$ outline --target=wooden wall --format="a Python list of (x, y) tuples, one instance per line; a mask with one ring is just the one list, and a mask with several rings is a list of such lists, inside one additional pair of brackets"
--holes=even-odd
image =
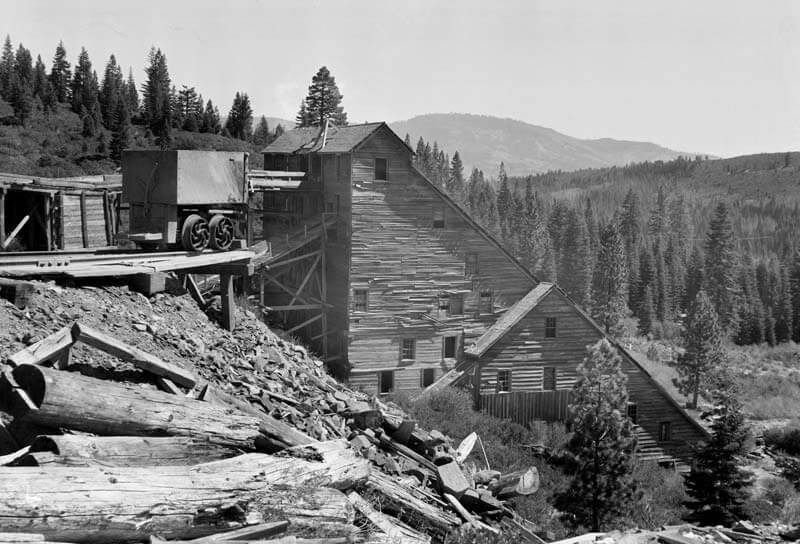
[[(349, 358), (352, 368), (350, 382), (356, 387), (376, 392), (379, 370), (396, 370), (395, 390), (419, 390), (420, 368), (436, 368), (436, 377), (454, 365), (458, 358), (443, 360), (443, 336), (461, 335), (459, 356), (465, 345), (480, 336), (497, 317), (497, 312), (511, 306), (534, 286), (534, 281), (458, 212), (419, 174), (411, 168), (411, 152), (384, 127), (358, 148), (352, 155), (352, 224), (350, 276)], [(439, 310), (439, 296), (446, 291), (461, 293), (464, 299), (464, 314), (449, 317)], [(369, 289), (369, 309), (365, 312), (354, 312), (352, 296), (354, 289)], [(400, 348), (403, 337), (416, 339), (416, 358), (411, 362), (400, 362)], [(494, 298), (494, 314), (479, 315), (479, 297), (482, 290), (491, 290)], [(374, 161), (375, 157), (388, 158), (388, 181), (374, 180)], [(467, 277), (465, 273), (465, 253), (479, 254), (478, 274)], [(433, 228), (433, 218), (442, 213), (445, 220), (444, 228)]]
[[(554, 393), (543, 391), (543, 368), (555, 366), (557, 374), (556, 393), (572, 389), (577, 376), (576, 370), (586, 353), (586, 347), (602, 338), (602, 334), (585, 319), (559, 292), (554, 290), (549, 293), (528, 315), (481, 358), (479, 370), (480, 404), (488, 413), (502, 417), (511, 417), (521, 424), (528, 424), (532, 419), (563, 420), (561, 416), (553, 418), (553, 411), (561, 415), (564, 409), (536, 397), (536, 392), (549, 399)], [(627, 357), (623, 357), (623, 370), (628, 378), (627, 386), (631, 403), (637, 404), (640, 452), (643, 458), (664, 460), (673, 457), (687, 461), (691, 454), (690, 444), (704, 438), (701, 434), (650, 379), (642, 369)], [(511, 393), (497, 393), (497, 374), (499, 370), (511, 370)], [(557, 317), (557, 338), (545, 338), (545, 321), (546, 317)], [(671, 441), (658, 442), (660, 422), (671, 423)], [(510, 400), (499, 400), (497, 396), (508, 396)], [(510, 406), (514, 402), (521, 402), (521, 406)], [(563, 405), (567, 397), (559, 397)], [(535, 392), (531, 394), (516, 394), (519, 392)]]
[[(103, 193), (88, 193), (84, 194), (85, 204), (85, 210), (82, 214), (81, 195), (63, 195), (61, 207), (61, 231), (63, 238), (63, 244), (62, 249), (77, 249), (87, 247), (103, 247), (115, 244), (113, 240), (108, 240), (107, 226), (108, 216)], [(85, 217), (86, 240), (84, 240), (83, 222)]]

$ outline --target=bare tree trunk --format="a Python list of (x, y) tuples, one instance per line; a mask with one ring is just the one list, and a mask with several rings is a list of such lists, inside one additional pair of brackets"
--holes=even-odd
[(13, 411), (21, 420), (53, 428), (68, 428), (102, 435), (121, 436), (179, 436), (202, 437), (211, 444), (251, 451), (255, 450), (274, 451), (290, 446), (312, 443), (313, 439), (292, 427), (265, 414), (261, 417), (245, 414), (237, 410), (137, 386), (95, 379), (72, 372), (67, 372), (26, 364), (14, 369), (12, 375), (22, 390), (26, 392), (38, 409), (32, 410), (20, 405)]
[(43, 534), (47, 539), (76, 542), (108, 542), (141, 541), (155, 534), (174, 539), (193, 538), (232, 528), (248, 519), (259, 518), (263, 522), (289, 520), (294, 532), (307, 536), (341, 536), (349, 531), (353, 511), (345, 495), (332, 487), (346, 488), (369, 477), (368, 462), (337, 444), (324, 443), (313, 453), (323, 461), (309, 461), (293, 457), (277, 457), (255, 453), (190, 467), (140, 467), (110, 468), (53, 466), (0, 468), (0, 516), (5, 531)]

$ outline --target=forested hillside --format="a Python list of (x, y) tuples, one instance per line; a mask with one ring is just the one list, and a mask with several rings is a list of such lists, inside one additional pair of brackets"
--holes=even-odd
[[(113, 172), (119, 163), (121, 150), (126, 148), (205, 149), (258, 151), (284, 131), (279, 124), (272, 129), (263, 115), (254, 128), (252, 108), (247, 93), (237, 91), (223, 125), (218, 107), (210, 100), (205, 100), (195, 87), (183, 85), (178, 88), (170, 78), (165, 54), (159, 49), (150, 50), (143, 85), (137, 86), (132, 68), (125, 74), (112, 53), (100, 78), (86, 50), (82, 49), (74, 65), (70, 63), (64, 46), (59, 42), (48, 68), (39, 54), (34, 64), (32, 53), (21, 44), (15, 48), (7, 35), (0, 58), (0, 171), (43, 176), (70, 176)], [(252, 156), (256, 167), (261, 159), (257, 153)]]
[(466, 179), (458, 151), (451, 157), (437, 146), (421, 141), (417, 145), (417, 166), (505, 243), (504, 244), (542, 279), (556, 281), (612, 331), (628, 316), (637, 318), (640, 334), (667, 335), (679, 324), (700, 288), (707, 290), (731, 338), (740, 344), (777, 343), (800, 337), (800, 153), (788, 153), (748, 156), (722, 160), (679, 159), (573, 172), (554, 172), (521, 178), (507, 176), (503, 164), (491, 180), (476, 168)]

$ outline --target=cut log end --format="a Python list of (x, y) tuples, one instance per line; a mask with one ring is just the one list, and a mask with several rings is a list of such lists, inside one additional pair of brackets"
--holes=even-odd
[[(45, 377), (40, 368), (34, 365), (25, 364), (17, 367), (12, 371), (12, 376), (22, 390), (23, 389), (34, 404), (38, 407), (42, 405), (45, 395), (47, 386)], [(18, 402), (15, 411), (14, 416), (22, 415), (30, 410), (26, 407), (22, 406)]]

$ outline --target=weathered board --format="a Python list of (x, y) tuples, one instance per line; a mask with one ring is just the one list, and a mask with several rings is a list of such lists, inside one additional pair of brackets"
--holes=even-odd
[[(349, 338), (348, 357), (353, 369), (350, 383), (368, 391), (377, 390), (379, 371), (395, 370), (394, 388), (398, 390), (419, 390), (421, 369), (435, 367), (437, 377), (456, 364), (464, 344), (481, 335), (496, 318), (498, 312), (508, 308), (534, 286), (535, 280), (445, 196), (412, 167), (410, 151), (385, 126), (359, 146), (352, 156), (352, 228), (349, 276)], [(448, 336), (458, 336), (455, 358), (444, 358), (444, 339)], [(375, 180), (375, 158), (387, 159), (387, 180)], [(368, 305), (366, 311), (355, 308), (355, 290), (367, 290)], [(403, 338), (415, 341), (413, 358), (401, 360)], [(492, 294), (492, 311), (480, 312), (481, 292)], [(477, 272), (468, 275), (466, 262), (468, 253), (477, 256)], [(442, 310), (444, 295), (450, 299), (451, 311)], [(457, 309), (459, 298), (463, 300), (461, 310)]]

